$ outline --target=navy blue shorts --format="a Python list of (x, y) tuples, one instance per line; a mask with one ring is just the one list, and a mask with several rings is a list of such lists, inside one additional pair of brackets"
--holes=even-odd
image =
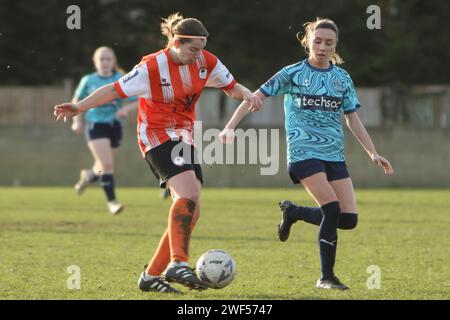
[(86, 137), (88, 141), (105, 138), (110, 140), (112, 148), (118, 148), (120, 144), (122, 137), (122, 126), (119, 121), (115, 121), (111, 123), (87, 123)]
[(291, 178), (294, 184), (299, 184), (301, 179), (306, 178), (315, 174), (321, 172), (325, 173), (328, 181), (338, 180), (350, 177), (349, 173), (347, 169), (345, 161), (337, 162), (327, 161), (316, 159), (308, 159), (306, 160), (288, 164), (288, 171)]

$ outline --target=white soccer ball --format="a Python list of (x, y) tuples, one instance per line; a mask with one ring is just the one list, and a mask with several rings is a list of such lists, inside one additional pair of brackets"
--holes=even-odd
[(236, 265), (233, 259), (227, 252), (223, 250), (214, 249), (206, 252), (199, 258), (196, 264), (196, 273), (199, 279), (200, 279), (210, 288), (218, 289), (223, 288), (230, 284), (234, 278), (236, 273)]

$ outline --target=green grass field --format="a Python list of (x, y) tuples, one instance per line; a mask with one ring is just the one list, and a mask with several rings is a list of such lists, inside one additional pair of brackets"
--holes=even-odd
[[(358, 227), (352, 231), (340, 231), (336, 273), (352, 289), (345, 292), (318, 291), (314, 286), (319, 274), (319, 261), (316, 241), (317, 227), (300, 222), (294, 225), (289, 241), (282, 243), (277, 240), (275, 227), (279, 220), (278, 200), (291, 199), (306, 205), (313, 205), (302, 189), (205, 189), (202, 196), (202, 215), (194, 233), (191, 244), (191, 264), (206, 250), (216, 248), (227, 250), (236, 260), (238, 272), (236, 279), (226, 289), (201, 292), (188, 292), (181, 297), (139, 292), (136, 287), (138, 276), (150, 258), (167, 223), (167, 212), (171, 202), (160, 200), (158, 189), (117, 189), (119, 199), (128, 206), (122, 215), (114, 217), (107, 214), (102, 193), (98, 188), (89, 189), (82, 197), (76, 197), (71, 188), (0, 188), (0, 299), (278, 299), (450, 299), (450, 190), (357, 190), (360, 219)], [(81, 289), (68, 290), (65, 283), (70, 276), (66, 269), (73, 264), (79, 266), (81, 271)], [(370, 275), (366, 268), (375, 264), (381, 269), (381, 289), (367, 289), (367, 280)]]

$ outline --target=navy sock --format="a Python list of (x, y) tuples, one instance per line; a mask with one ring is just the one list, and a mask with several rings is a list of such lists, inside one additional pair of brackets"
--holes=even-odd
[[(296, 208), (297, 210), (292, 212), (292, 217), (298, 220), (302, 220), (308, 223), (319, 226), (322, 222), (323, 216), (321, 208), (317, 207), (309, 207), (297, 206)], [(358, 217), (357, 213), (341, 213), (339, 217), (339, 221), (338, 228), (346, 230), (354, 229), (356, 226), (358, 221)]]
[(101, 180), (100, 184), (103, 188), (109, 202), (110, 201), (115, 201), (116, 197), (115, 196), (114, 183), (114, 179), (112, 174), (103, 174), (100, 180)]
[(336, 255), (337, 241), (338, 240), (337, 233), (337, 228), (339, 221), (340, 209), (339, 202), (335, 201), (324, 205), (321, 207), (323, 218), (319, 228), (319, 233), (318, 237), (321, 266), (321, 278), (324, 279), (334, 277), (334, 267)]

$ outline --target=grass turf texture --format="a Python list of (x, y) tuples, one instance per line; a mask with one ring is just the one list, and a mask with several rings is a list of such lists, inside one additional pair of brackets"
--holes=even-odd
[[(278, 200), (288, 199), (304, 205), (314, 205), (302, 189), (205, 189), (202, 195), (202, 215), (195, 229), (191, 243), (191, 265), (206, 250), (215, 248), (227, 250), (237, 262), (237, 278), (225, 289), (194, 292), (178, 286), (187, 294), (179, 297), (153, 293), (141, 293), (136, 287), (139, 274), (152, 256), (167, 223), (167, 213), (171, 201), (159, 199), (159, 189), (118, 189), (117, 194), (126, 207), (123, 214), (113, 217), (107, 213), (101, 189), (94, 187), (78, 198), (70, 188), (0, 188), (0, 299), (293, 299), (448, 299), (450, 295), (450, 216), (450, 190), (357, 190), (360, 219), (358, 227), (351, 231), (340, 231), (337, 257), (336, 274), (352, 289), (345, 292), (317, 290), (314, 285), (319, 276), (319, 260), (316, 240), (318, 227), (301, 222), (294, 224), (289, 241), (280, 243), (276, 235), (276, 226), (279, 220)], [(66, 289), (67, 268), (70, 264), (81, 267), (81, 290)], [(366, 270), (372, 264), (381, 268), (381, 289), (368, 290), (366, 282), (370, 275)]]

